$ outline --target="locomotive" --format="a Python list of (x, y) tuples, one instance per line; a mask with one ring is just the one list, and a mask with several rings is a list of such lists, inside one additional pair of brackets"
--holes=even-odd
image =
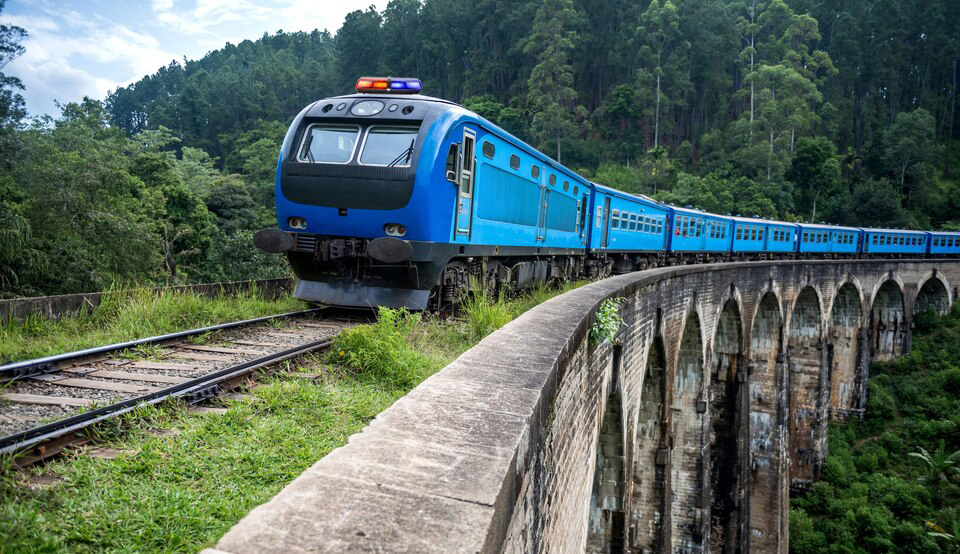
[(297, 278), (294, 296), (311, 302), (348, 307), (403, 307), (415, 310), (451, 308), (466, 292), (483, 290), (491, 293), (565, 279), (600, 277), (665, 265), (729, 261), (808, 258), (960, 256), (960, 233), (861, 228), (795, 223), (713, 214), (694, 209), (669, 206), (646, 196), (630, 194), (585, 179), (491, 122), (451, 101), (424, 96), (418, 79), (365, 77), (358, 79), (355, 94), (318, 100), (304, 108), (294, 119), (283, 141), (276, 173), (277, 229), (265, 229), (253, 236), (256, 246), (268, 252), (285, 253)]

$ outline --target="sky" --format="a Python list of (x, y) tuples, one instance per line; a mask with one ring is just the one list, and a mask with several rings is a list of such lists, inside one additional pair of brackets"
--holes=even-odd
[(65, 103), (79, 100), (86, 96), (102, 100), (109, 91), (136, 81), (174, 60), (197, 59), (229, 42), (235, 44), (245, 39), (257, 40), (266, 32), (327, 30), (334, 34), (348, 12), (373, 5), (382, 12), (388, 0), (7, 0), (0, 22), (22, 26), (30, 35), (23, 43), (26, 53), (3, 68), (4, 73), (21, 78), (25, 87), (24, 95), (30, 115), (59, 114), (55, 101)]

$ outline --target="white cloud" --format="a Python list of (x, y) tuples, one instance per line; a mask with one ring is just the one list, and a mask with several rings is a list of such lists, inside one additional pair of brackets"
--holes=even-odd
[[(54, 98), (64, 102), (77, 101), (85, 95), (101, 99), (111, 90), (131, 83), (154, 72), (174, 59), (196, 59), (228, 42), (236, 44), (245, 39), (257, 40), (265, 33), (321, 30), (325, 29), (335, 34), (348, 12), (374, 5), (382, 11), (389, 0), (149, 0), (148, 6), (137, 10), (134, 20), (126, 0), (101, 0), (82, 13), (72, 9), (70, 3), (50, 3), (46, 0), (25, 0), (15, 9), (5, 10), (2, 21), (24, 27), (30, 35), (24, 42), (26, 54), (8, 65), (3, 71), (23, 79), (28, 108), (32, 114), (55, 113)], [(92, 9), (98, 6), (121, 8), (98, 13)]]
[[(148, 34), (137, 32), (125, 26), (63, 9), (57, 15), (62, 21), (54, 21), (51, 15), (37, 16), (12, 15), (5, 17), (6, 21), (25, 28), (30, 35), (23, 43), (26, 53), (8, 65), (4, 71), (23, 80), (29, 112), (34, 114), (55, 113), (54, 99), (64, 102), (77, 101), (85, 95), (102, 99), (109, 90), (153, 72), (173, 59), (174, 55), (163, 50), (157, 40)], [(110, 67), (110, 75), (104, 74), (102, 65)], [(92, 68), (96, 64), (101, 64), (100, 68)], [(73, 34), (64, 33), (65, 28)]]

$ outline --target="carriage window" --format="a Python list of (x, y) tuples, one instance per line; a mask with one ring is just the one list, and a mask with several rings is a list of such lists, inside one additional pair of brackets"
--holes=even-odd
[(351, 160), (356, 147), (360, 132), (359, 126), (313, 125), (307, 130), (297, 161), (306, 162), (346, 164)]
[(756, 240), (756, 235), (757, 230), (756, 227), (751, 227), (750, 230), (750, 240)]
[[(563, 185), (563, 189), (565, 192), (569, 191), (569, 183), (568, 181), (564, 181)], [(576, 194), (575, 192), (574, 194)]]
[(574, 186), (573, 193), (575, 196), (578, 195), (578, 186)]
[(555, 174), (551, 174), (549, 180), (549, 184), (552, 186), (556, 186), (557, 178)]
[(511, 154), (510, 159), (510, 164), (511, 168), (517, 170), (520, 168), (520, 164), (521, 162), (519, 157), (513, 154)]
[(877, 245), (878, 243), (878, 236), (876, 235), (872, 235), (872, 243), (873, 245)]
[(612, 224), (613, 225), (611, 225), (613, 229), (618, 229), (619, 227), (619, 220), (620, 214), (619, 210), (614, 210), (613, 209), (611, 218)]
[(629, 230), (631, 231), (635, 231), (637, 227), (636, 215), (634, 214), (630, 214), (629, 219)]
[(761, 228), (758, 231), (758, 240), (763, 240), (764, 230), (765, 229)]
[(367, 165), (375, 165), (391, 167), (406, 167), (410, 165), (413, 153), (414, 143), (418, 132), (417, 128), (391, 127), (372, 127), (368, 132), (359, 159), (359, 163)]
[(703, 221), (701, 220), (697, 220), (696, 223), (696, 237), (698, 237), (702, 236), (703, 232)]
[(741, 240), (742, 238), (742, 227), (737, 227), (735, 236), (735, 240)]
[(485, 157), (492, 159), (495, 157), (495, 145), (487, 141), (484, 141), (482, 147), (482, 152)]
[(536, 179), (539, 179), (540, 175), (540, 167), (536, 165), (533, 165), (531, 171), (531, 176)]

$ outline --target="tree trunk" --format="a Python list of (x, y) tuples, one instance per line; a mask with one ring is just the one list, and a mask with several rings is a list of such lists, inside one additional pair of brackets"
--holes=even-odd
[(908, 166), (908, 161), (904, 161), (901, 163), (900, 180), (900, 192), (902, 196), (905, 182), (905, 172)]
[(814, 223), (816, 218), (816, 207), (819, 195), (820, 189), (818, 188), (813, 202), (812, 213), (810, 223)]
[(655, 122), (655, 126), (654, 149), (658, 148), (659, 126), (660, 100), (660, 68), (658, 63), (657, 72), (656, 97)]
[(950, 165), (949, 167), (950, 154), (949, 150), (952, 143), (955, 117), (955, 109), (957, 90), (957, 74), (958, 62), (956, 59), (953, 64), (953, 85), (951, 93), (951, 98), (950, 121), (948, 128), (947, 141), (945, 151), (944, 174), (944, 178), (950, 179)]
[(774, 150), (774, 131), (771, 129), (769, 133), (769, 142), (770, 146), (768, 155), (767, 172), (767, 178), (770, 182), (772, 178), (772, 161)]

